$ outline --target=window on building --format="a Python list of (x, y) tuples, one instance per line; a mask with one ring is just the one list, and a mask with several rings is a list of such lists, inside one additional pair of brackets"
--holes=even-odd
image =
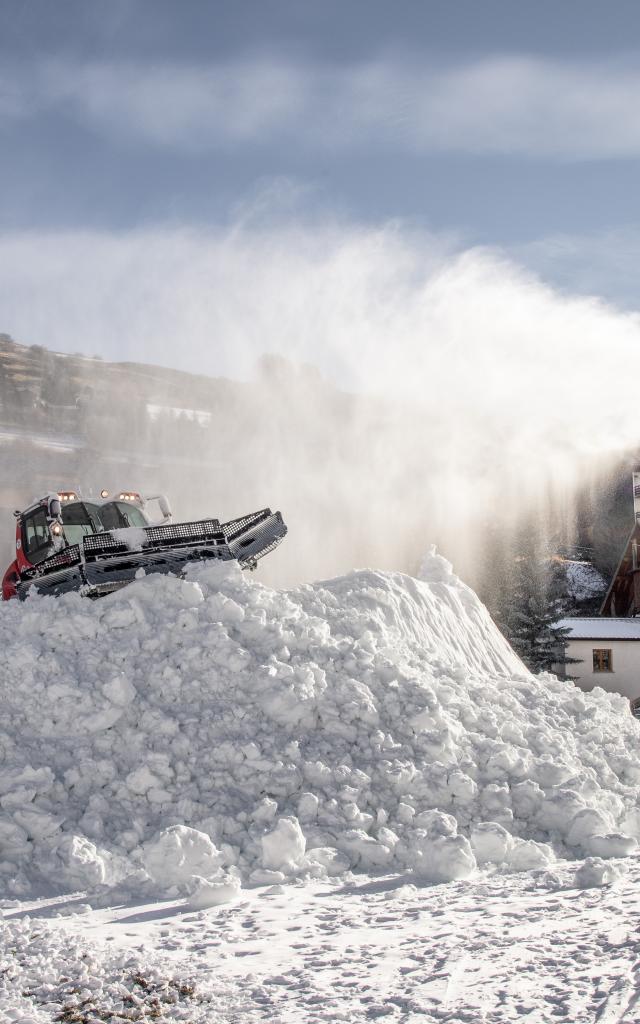
[(612, 672), (612, 653), (611, 649), (593, 649), (593, 672)]

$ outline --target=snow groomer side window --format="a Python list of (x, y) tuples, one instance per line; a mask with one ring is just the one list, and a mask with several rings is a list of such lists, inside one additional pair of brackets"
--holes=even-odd
[(593, 649), (593, 672), (612, 672), (612, 653), (611, 649)]
[(37, 564), (50, 554), (51, 541), (45, 508), (40, 508), (24, 519), (23, 529), (24, 535), (23, 540), (26, 556), (32, 564)]

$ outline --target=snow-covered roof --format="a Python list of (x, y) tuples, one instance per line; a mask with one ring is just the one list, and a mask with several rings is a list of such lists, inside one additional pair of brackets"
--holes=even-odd
[(587, 617), (565, 618), (558, 623), (559, 627), (571, 630), (570, 639), (585, 639), (640, 640), (640, 617), (616, 617), (599, 616), (597, 617)]

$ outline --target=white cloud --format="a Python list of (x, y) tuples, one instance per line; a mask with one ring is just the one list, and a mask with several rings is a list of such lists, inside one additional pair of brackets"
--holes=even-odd
[(583, 158), (602, 158), (637, 155), (640, 150), (640, 120), (637, 115), (640, 92), (640, 73), (618, 64), (565, 63), (538, 59), (514, 57), (486, 60), (434, 76), (416, 96), (410, 119), (409, 137), (419, 147), (475, 153), (494, 153), (568, 159)]
[(96, 128), (114, 133), (136, 136), (158, 145), (184, 147), (197, 149), (259, 141), (275, 131), (294, 122), (305, 100), (298, 74), (295, 69), (264, 62), (252, 63), (237, 62), (231, 65), (208, 68), (165, 66), (140, 67), (136, 65), (89, 64), (77, 69), (54, 63), (47, 65), (43, 75), (51, 102), (69, 105), (78, 116)]
[(26, 117), (38, 110), (62, 110), (99, 132), (161, 146), (195, 151), (264, 143), (290, 145), (314, 152), (333, 148), (382, 150), (391, 146), (418, 153), (451, 152), (573, 159), (633, 157), (640, 153), (640, 73), (630, 61), (564, 61), (515, 56), (503, 56), (445, 66), (422, 65), (390, 57), (346, 67), (278, 60), (269, 57), (239, 58), (207, 67), (175, 64), (87, 63), (78, 67), (51, 60), (32, 68), (6, 67), (0, 79), (0, 117)]

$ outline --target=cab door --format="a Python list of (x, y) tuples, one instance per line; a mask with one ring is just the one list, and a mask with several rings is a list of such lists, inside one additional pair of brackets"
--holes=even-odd
[(53, 548), (46, 508), (42, 506), (24, 516), (22, 523), (22, 538), (23, 552), (28, 562), (32, 565), (37, 565), (52, 553)]

